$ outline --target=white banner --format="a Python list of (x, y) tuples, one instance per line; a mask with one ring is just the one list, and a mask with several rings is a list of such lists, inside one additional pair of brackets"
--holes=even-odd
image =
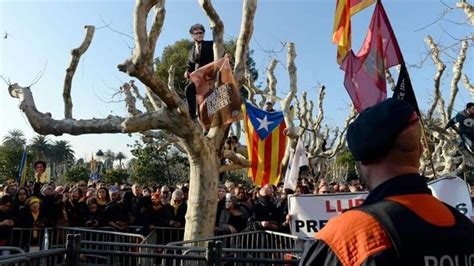
[(327, 222), (330, 218), (341, 214), (344, 210), (361, 205), (364, 201), (368, 194), (369, 193), (338, 193), (334, 194), (314, 195), (289, 195), (288, 203), (289, 205), (289, 213), (292, 217), (290, 226), (292, 234), (299, 237), (306, 237), (313, 238), (315, 233), (321, 229)]
[[(306, 237), (313, 238), (315, 233), (321, 229), (327, 222), (330, 218), (341, 214), (344, 210), (361, 205), (369, 193), (335, 193), (337, 194), (313, 195), (290, 195), (288, 200), (289, 202), (289, 213), (292, 217), (290, 226), (292, 234), (299, 237)], [(467, 183), (459, 177), (445, 177), (433, 181), (428, 184), (434, 196), (444, 202), (455, 208), (465, 215), (470, 219), (473, 215), (473, 207), (470, 196), (470, 189)]]
[(466, 182), (462, 179), (458, 177), (445, 177), (432, 181), (428, 185), (432, 192), (433, 196), (437, 197), (437, 198), (455, 208), (459, 211), (465, 215), (470, 219), (473, 215), (473, 208), (470, 195), (470, 188)]

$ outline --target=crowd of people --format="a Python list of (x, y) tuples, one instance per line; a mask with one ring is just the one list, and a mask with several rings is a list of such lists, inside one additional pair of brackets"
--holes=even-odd
[[(137, 183), (133, 184), (111, 185), (98, 181), (80, 182), (61, 185), (53, 183), (29, 182), (24, 186), (20, 188), (16, 182), (5, 184), (0, 192), (0, 240), (7, 241), (11, 228), (38, 228), (62, 226), (98, 228), (104, 226), (113, 228), (118, 231), (127, 232), (129, 226), (136, 226), (143, 229), (139, 231), (145, 233), (157, 227), (163, 227), (184, 228), (186, 220), (187, 203), (189, 188), (187, 183), (182, 184), (171, 187), (166, 185), (142, 186)], [(358, 180), (353, 180), (348, 183), (328, 183), (322, 179), (316, 182), (312, 179), (302, 178), (295, 191), (283, 188), (283, 184), (276, 186), (267, 185), (261, 188), (248, 188), (241, 184), (236, 184), (228, 181), (220, 185), (217, 192), (218, 204), (215, 224), (217, 234), (225, 234), (264, 229), (289, 232), (287, 196), (291, 194), (306, 194), (310, 193), (323, 194), (364, 190)]]

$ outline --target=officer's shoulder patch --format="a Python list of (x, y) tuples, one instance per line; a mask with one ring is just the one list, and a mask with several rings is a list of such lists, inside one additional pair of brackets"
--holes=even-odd
[(337, 256), (342, 265), (360, 265), (369, 257), (392, 247), (392, 244), (388, 235), (381, 224), (374, 218), (370, 215), (362, 211), (356, 210), (351, 210), (331, 219), (321, 231), (316, 234), (316, 238), (325, 242)]

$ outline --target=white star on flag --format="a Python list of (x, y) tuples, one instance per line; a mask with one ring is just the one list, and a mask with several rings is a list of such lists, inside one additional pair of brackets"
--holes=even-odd
[(267, 120), (267, 116), (265, 114), (265, 117), (263, 119), (255, 118), (259, 121), (260, 125), (258, 129), (256, 130), (265, 129), (267, 131), (269, 131), (268, 126), (273, 123), (275, 122), (271, 122)]

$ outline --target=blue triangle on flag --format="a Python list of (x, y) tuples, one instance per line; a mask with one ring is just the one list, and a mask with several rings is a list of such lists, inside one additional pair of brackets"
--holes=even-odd
[(272, 133), (281, 123), (284, 118), (283, 112), (267, 112), (263, 110), (258, 108), (247, 102), (245, 102), (247, 114), (248, 117), (253, 126), (254, 129), (261, 140), (265, 139), (268, 135)]

